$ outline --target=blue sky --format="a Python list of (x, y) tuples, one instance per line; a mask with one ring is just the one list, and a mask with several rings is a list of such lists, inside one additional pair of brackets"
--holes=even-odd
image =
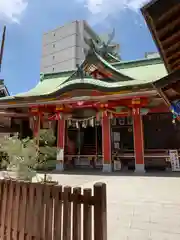
[(146, 25), (138, 9), (145, 2), (142, 0), (69, 0), (32, 0), (28, 1), (22, 0), (0, 0), (0, 29), (2, 30), (4, 24), (7, 24), (7, 31), (4, 55), (1, 76), (5, 81), (10, 93), (13, 94), (26, 91), (34, 87), (39, 80), (42, 34), (47, 31), (74, 20), (84, 19), (88, 21), (91, 26), (99, 33), (107, 32), (111, 32), (113, 27), (115, 27), (116, 33), (115, 40), (120, 43), (121, 48), (120, 53), (124, 60), (131, 60), (141, 58), (143, 57), (145, 52), (156, 51), (156, 49)]

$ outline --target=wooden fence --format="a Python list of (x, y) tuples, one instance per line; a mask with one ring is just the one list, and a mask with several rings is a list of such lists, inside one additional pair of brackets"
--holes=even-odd
[(94, 188), (93, 195), (92, 194), (92, 189), (71, 188), (70, 186), (54, 186), (46, 184), (30, 183), (6, 180), (0, 180), (0, 239), (5, 240), (24, 240), (28, 239), (49, 240), (107, 240), (107, 220), (106, 197), (106, 185), (103, 183), (96, 183), (93, 188)]

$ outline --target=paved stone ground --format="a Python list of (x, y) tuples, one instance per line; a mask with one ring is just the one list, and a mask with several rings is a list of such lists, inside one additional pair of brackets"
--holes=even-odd
[(99, 174), (95, 175), (86, 173), (87, 174), (52, 174), (53, 180), (58, 180), (59, 183), (63, 185), (79, 186), (84, 187), (92, 187), (95, 182), (104, 182), (107, 184), (108, 204), (108, 239), (113, 240), (166, 240), (180, 240), (180, 177), (179, 172), (177, 176), (171, 173), (165, 173), (164, 176), (162, 174), (152, 175), (146, 174), (143, 176), (138, 176), (133, 174), (125, 175), (105, 175)]
[(113, 240), (156, 240), (180, 240), (180, 177), (166, 172), (163, 177), (158, 174), (153, 176), (138, 176), (132, 175), (127, 176), (99, 175), (73, 175), (59, 174), (61, 175), (54, 174), (52, 178), (58, 180), (61, 184), (66, 185), (88, 187), (92, 187), (95, 182), (104, 182), (107, 184), (108, 204), (108, 239)]

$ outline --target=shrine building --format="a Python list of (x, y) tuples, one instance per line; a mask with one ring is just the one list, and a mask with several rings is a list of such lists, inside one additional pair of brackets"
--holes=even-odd
[(95, 44), (93, 40), (89, 41), (90, 49), (84, 61), (78, 66), (76, 71), (70, 71), (47, 74), (41, 74), (39, 84), (28, 92), (6, 97), (0, 99), (0, 111), (6, 111), (6, 115), (10, 117), (13, 129), (19, 133), (21, 138), (29, 136), (38, 137), (39, 130), (43, 128), (53, 128), (57, 141), (57, 151), (56, 169), (60, 171), (71, 168), (87, 167), (92, 168), (100, 168), (104, 172), (110, 172), (114, 170), (133, 169), (139, 173), (153, 167), (165, 170), (169, 165), (168, 149), (180, 149), (180, 128), (178, 122), (180, 112), (178, 107), (180, 96), (179, 80), (180, 75), (179, 60), (180, 55), (178, 51), (174, 52), (175, 46), (179, 46), (180, 42), (174, 43), (177, 33), (166, 29), (167, 24), (173, 29), (180, 18), (176, 11), (180, 6), (177, 0), (167, 2), (159, 1), (154, 1), (141, 8), (153, 36), (157, 35), (153, 22), (157, 23), (158, 36), (167, 36), (162, 45), (158, 37), (154, 37), (161, 54), (132, 61), (123, 61), (117, 58), (110, 50), (108, 43)]

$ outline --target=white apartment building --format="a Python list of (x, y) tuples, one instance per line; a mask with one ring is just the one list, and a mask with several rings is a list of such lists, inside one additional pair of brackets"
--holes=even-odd
[(87, 23), (86, 21), (75, 21), (70, 23), (51, 31), (44, 34), (43, 37), (42, 51), (41, 66), (41, 72), (46, 73), (60, 72), (67, 71), (75, 70), (77, 65), (77, 64), (81, 64), (85, 57), (88, 51), (89, 47), (87, 43), (87, 39), (93, 39), (98, 42), (99, 37)]

